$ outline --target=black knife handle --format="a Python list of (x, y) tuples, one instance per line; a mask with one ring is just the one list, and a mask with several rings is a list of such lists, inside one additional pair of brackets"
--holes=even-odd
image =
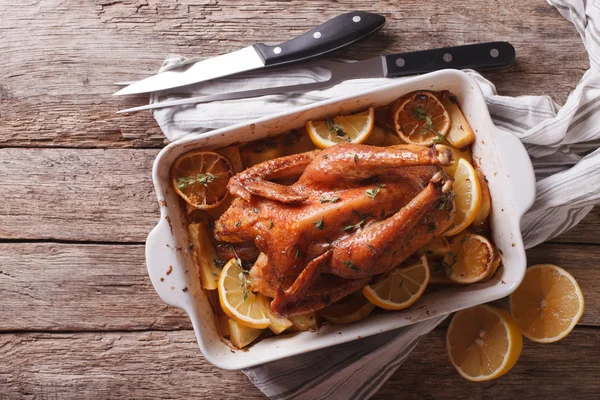
[(293, 62), (317, 56), (341, 48), (361, 39), (378, 30), (385, 24), (385, 17), (377, 14), (359, 11), (341, 14), (289, 41), (272, 46), (258, 43), (253, 46), (264, 62), (265, 66), (269, 66)]
[(394, 54), (385, 56), (386, 77), (396, 77), (426, 73), (443, 69), (485, 69), (506, 67), (514, 62), (516, 54), (514, 47), (509, 42), (489, 42), (483, 43), (404, 53)]

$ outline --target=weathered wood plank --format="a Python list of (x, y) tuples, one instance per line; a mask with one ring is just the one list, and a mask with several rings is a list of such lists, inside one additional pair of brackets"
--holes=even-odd
[(600, 207), (596, 206), (592, 210), (581, 222), (572, 229), (551, 240), (552, 242), (581, 243), (600, 244)]
[(492, 399), (496, 400), (522, 398), (542, 399), (546, 398), (559, 399), (596, 399), (600, 390), (600, 369), (597, 364), (597, 358), (600, 354), (600, 330), (596, 328), (577, 328), (561, 341), (553, 344), (537, 344), (524, 339), (523, 351), (519, 360), (510, 372), (498, 379), (489, 382), (479, 383), (470, 382), (462, 378), (451, 365), (446, 355), (445, 340), (446, 329), (436, 329), (423, 339), (409, 358), (382, 387), (372, 400), (399, 398), (410, 400), (415, 399)]
[(99, 149), (30, 149), (9, 148), (0, 150), (0, 170), (2, 194), (2, 203), (0, 207), (0, 239), (44, 239), (111, 242), (143, 242), (149, 232), (159, 219), (158, 205), (152, 183), (151, 175), (152, 163), (159, 150)]
[[(144, 242), (148, 233), (157, 223), (159, 216), (158, 207), (151, 179), (152, 162), (159, 150), (149, 149), (37, 149), (6, 148), (0, 150), (0, 171), (3, 200), (0, 206), (0, 239), (99, 241), (106, 242)], [(595, 208), (574, 230), (559, 237), (554, 241), (600, 244), (600, 209)]]
[(0, 334), (0, 389), (2, 400), (31, 399), (185, 399), (231, 399), (235, 398), (256, 399), (266, 398), (246, 378), (241, 372), (219, 370), (203, 359), (192, 330), (168, 332), (108, 333), (18, 334)]
[[(256, 42), (284, 40), (336, 15), (354, 9), (364, 9), (364, 2), (356, 0), (327, 1), (279, 0), (264, 2), (249, 0), (114, 1), (50, 0), (45, 2), (1, 3), (2, 27), (0, 31), (0, 76), (4, 76), (0, 88), (0, 146), (144, 147), (162, 147), (163, 138), (149, 113), (121, 116), (114, 114), (118, 109), (142, 103), (145, 98), (115, 99), (110, 96), (115, 90), (112, 82), (143, 77), (154, 73), (168, 52), (192, 56), (215, 56)], [(384, 29), (374, 37), (331, 55), (336, 57), (360, 59), (380, 54), (492, 40), (510, 40), (517, 48), (518, 62), (507, 70), (484, 73), (496, 83), (499, 93), (509, 95), (548, 94), (563, 102), (589, 64), (583, 46), (574, 28), (551, 7), (543, 2), (509, 0), (501, 5), (484, 0), (474, 0), (465, 8), (459, 0), (441, 2), (379, 2), (369, 8), (385, 15), (388, 21)], [(519, 17), (515, 17), (514, 9), (519, 9)]]
[[(0, 321), (0, 331), (77, 331), (100, 330), (189, 329), (191, 325), (186, 315), (181, 310), (165, 305), (156, 294), (147, 275), (145, 266), (144, 249), (143, 245), (94, 245), (35, 243), (0, 243), (0, 296), (2, 300), (2, 317)], [(540, 263), (554, 263), (563, 267), (574, 275), (583, 290), (586, 302), (586, 310), (580, 322), (581, 325), (600, 326), (600, 270), (595, 266), (600, 265), (600, 246), (552, 245), (545, 244), (528, 252), (529, 264)]]
[[(0, 334), (0, 385), (5, 400), (28, 398), (93, 399), (123, 398), (134, 399), (184, 398), (254, 399), (265, 398), (240, 372), (218, 370), (202, 358), (192, 331), (175, 332), (16, 334)], [(424, 338), (409, 358), (373, 398), (378, 399), (400, 398), (405, 399), (443, 398), (512, 399), (519, 395), (537, 398), (572, 398), (593, 399), (600, 389), (600, 372), (596, 361), (600, 355), (600, 330), (593, 328), (577, 328), (568, 336), (556, 344), (544, 345), (525, 341), (521, 358), (510, 373), (492, 382), (470, 383), (458, 375), (447, 359), (444, 340), (446, 329), (437, 329)]]
[(167, 305), (158, 297), (148, 277), (145, 264), (144, 247), (139, 245), (80, 245), (41, 243), (0, 243), (0, 297), (2, 301), (2, 317), (0, 321), (0, 331), (60, 330), (65, 331), (132, 330), (162, 330), (191, 329), (191, 324), (186, 314), (179, 309)]

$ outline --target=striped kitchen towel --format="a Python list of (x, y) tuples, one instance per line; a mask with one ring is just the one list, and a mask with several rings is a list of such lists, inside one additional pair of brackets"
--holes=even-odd
[[(582, 38), (589, 55), (590, 67), (562, 108), (547, 96), (531, 96), (509, 97), (498, 95), (493, 84), (473, 71), (467, 71), (479, 84), (485, 96), (489, 110), (497, 127), (517, 136), (524, 144), (532, 159), (537, 179), (537, 195), (535, 203), (521, 221), (526, 248), (532, 247), (573, 227), (600, 201), (600, 50), (600, 0), (547, 0), (568, 20), (573, 23)], [(243, 371), (264, 394), (273, 399), (368, 399), (392, 375), (416, 345), (419, 339), (446, 317), (442, 316), (387, 333), (247, 369)], [(154, 110), (155, 119), (171, 141), (190, 134), (199, 134), (241, 122), (281, 112), (285, 110), (389, 83), (389, 79), (358, 79), (344, 82), (326, 90), (211, 103), (187, 107)], [(319, 62), (297, 68), (219, 80), (202, 84), (202, 93), (192, 88), (188, 95), (209, 94), (322, 80), (324, 71), (316, 66)], [(163, 71), (191, 61), (180, 57), (169, 57), (163, 66)], [(151, 102), (170, 100), (174, 98), (152, 96)]]

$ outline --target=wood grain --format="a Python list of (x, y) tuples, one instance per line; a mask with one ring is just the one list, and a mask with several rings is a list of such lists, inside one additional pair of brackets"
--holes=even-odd
[[(384, 14), (388, 21), (384, 29), (371, 38), (334, 53), (331, 57), (362, 59), (381, 54), (493, 40), (509, 40), (517, 49), (517, 62), (508, 69), (484, 73), (503, 95), (545, 94), (562, 104), (589, 65), (581, 40), (573, 26), (543, 1), (506, 0), (502, 3), (474, 0), (466, 6), (459, 0), (428, 2), (359, 1), (249, 0), (0, 0), (0, 187), (2, 201), (0, 212), (0, 399), (90, 399), (235, 398), (254, 399), (265, 398), (240, 372), (222, 371), (208, 364), (201, 356), (187, 317), (179, 310), (165, 305), (157, 296), (146, 274), (143, 241), (158, 219), (158, 208), (150, 178), (153, 159), (166, 141), (149, 113), (120, 116), (115, 111), (147, 101), (146, 97), (113, 98), (114, 81), (140, 78), (155, 73), (167, 53), (206, 57), (225, 53), (262, 40), (271, 43), (288, 39), (340, 13), (359, 8)], [(580, 325), (559, 344), (541, 345), (526, 341), (520, 361), (509, 374), (491, 383), (475, 384), (462, 380), (450, 365), (445, 354), (443, 327), (424, 338), (410, 358), (380, 390), (375, 399), (472, 398), (596, 398), (600, 390), (599, 352), (600, 328), (600, 211), (597, 207), (577, 227), (548, 243), (528, 251), (528, 264), (548, 262), (563, 266), (579, 280), (587, 303)]]
[[(265, 398), (240, 372), (219, 370), (213, 367), (203, 359), (191, 331), (168, 332), (92, 333), (28, 333), (0, 335), (0, 385), (4, 399), (40, 398), (115, 399), (211, 398), (226, 399), (254, 399)], [(437, 329), (424, 338), (409, 358), (372, 399), (400, 398), (405, 399), (513, 399), (517, 397), (564, 399), (594, 399), (600, 389), (600, 370), (597, 366), (597, 360), (600, 356), (600, 330), (592, 328), (578, 328), (561, 341), (547, 346), (526, 341), (519, 362), (508, 374), (492, 382), (478, 383), (468, 382), (459, 376), (447, 359), (444, 340), (446, 329)]]
[(156, 330), (191, 329), (191, 324), (186, 314), (179, 309), (167, 305), (157, 295), (147, 275), (143, 245), (81, 245), (46, 243), (0, 243), (0, 292), (2, 315), (0, 319), (0, 331), (47, 331), (51, 330), (74, 331), (89, 331), (112, 330), (122, 331), (151, 329)]
[[(153, 161), (159, 151), (155, 149), (133, 149), (5, 148), (0, 150), (0, 187), (3, 196), (0, 208), (0, 239), (114, 242), (125, 242), (142, 243), (159, 218), (158, 205), (151, 179)], [(600, 244), (600, 209), (596, 208), (572, 231), (554, 240), (563, 242)]]
[(439, 399), (479, 399), (510, 400), (518, 398), (545, 399), (595, 399), (600, 391), (600, 369), (597, 365), (597, 358), (600, 354), (600, 330), (592, 328), (578, 328), (561, 341), (551, 344), (537, 344), (524, 339), (523, 349), (519, 360), (512, 370), (502, 377), (490, 382), (476, 383), (465, 380), (455, 371), (447, 358), (445, 344), (445, 329), (436, 329), (424, 338), (407, 360), (382, 387), (372, 399), (377, 400), (400, 398), (404, 400)]
[(109, 242), (144, 242), (147, 235), (159, 218), (158, 205), (152, 184), (151, 175), (152, 163), (159, 150), (97, 149), (29, 149), (7, 148), (0, 150), (0, 187), (2, 191), (2, 204), (0, 208), (0, 238), (5, 239), (94, 241)]
[[(145, 268), (144, 247), (140, 245), (96, 245), (37, 243), (0, 243), (0, 294), (3, 316), (0, 320), (0, 331), (87, 331), (116, 330), (123, 331), (153, 329), (190, 329), (191, 325), (186, 315), (180, 310), (163, 303), (152, 287)], [(556, 245), (544, 244), (527, 252), (529, 264), (540, 263), (552, 263), (560, 265), (574, 275), (578, 281), (585, 296), (586, 308), (579, 325), (600, 326), (600, 268), (600, 246), (576, 245)], [(498, 304), (506, 306), (506, 300)]]
[(0, 85), (0, 145), (24, 147), (36, 146), (103, 147), (163, 147), (163, 137), (149, 113), (121, 116), (114, 114), (117, 110), (146, 102), (144, 95), (123, 100), (111, 97), (116, 88), (112, 82), (141, 78), (154, 73), (168, 53), (208, 57), (235, 50), (259, 41), (273, 42), (286, 40), (342, 12), (367, 8), (385, 15), (388, 21), (384, 29), (373, 37), (330, 55), (334, 57), (363, 59), (374, 55), (494, 40), (510, 40), (517, 48), (518, 62), (508, 69), (484, 74), (496, 84), (499, 92), (506, 95), (548, 94), (562, 104), (589, 64), (582, 43), (573, 26), (562, 18), (556, 10), (543, 2), (511, 0), (502, 3), (474, 0), (466, 8), (458, 0), (439, 2), (395, 2), (380, 0), (368, 4), (354, 0), (325, 1), (275, 0), (264, 2), (249, 0), (143, 0), (49, 0), (22, 2), (5, 1), (0, 4), (3, 25), (0, 31), (0, 76), (4, 77)]
[(0, 335), (0, 396), (3, 400), (32, 399), (167, 399), (232, 399), (236, 398), (253, 399), (266, 398), (245, 377), (241, 372), (219, 370), (205, 361), (200, 352), (193, 331), (154, 332), (129, 333), (58, 333), (8, 334)]

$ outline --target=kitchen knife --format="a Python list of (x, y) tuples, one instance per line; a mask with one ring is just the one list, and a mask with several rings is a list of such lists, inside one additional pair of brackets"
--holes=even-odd
[(345, 80), (364, 78), (392, 78), (431, 72), (443, 69), (489, 69), (506, 67), (514, 62), (516, 53), (514, 48), (509, 42), (488, 42), (483, 43), (396, 54), (376, 57), (361, 61), (348, 63), (342, 62), (324, 61), (322, 66), (329, 69), (331, 73), (330, 78), (325, 81), (227, 93), (203, 96), (151, 104), (119, 111), (121, 113), (183, 105), (261, 96), (274, 94), (323, 89), (334, 85)]
[(164, 90), (192, 84), (251, 70), (294, 62), (318, 56), (348, 45), (365, 37), (381, 28), (385, 23), (385, 16), (366, 12), (356, 11), (340, 15), (316, 27), (289, 41), (275, 45), (268, 45), (260, 43), (229, 53), (195, 63), (188, 67), (163, 72), (132, 84), (118, 91), (114, 95), (129, 95)]

